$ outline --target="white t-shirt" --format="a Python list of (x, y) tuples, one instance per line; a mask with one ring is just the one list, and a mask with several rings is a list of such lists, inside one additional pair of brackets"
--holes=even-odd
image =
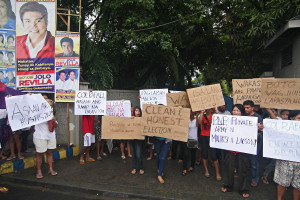
[(45, 122), (35, 125), (35, 132), (33, 133), (33, 137), (37, 139), (42, 139), (49, 140), (55, 138), (55, 130), (52, 132), (49, 131), (48, 125), (48, 121), (46, 122)]
[(189, 121), (189, 132), (188, 139), (195, 140), (199, 139), (198, 138), (197, 136), (198, 132), (198, 127), (196, 125), (196, 117), (193, 121)]
[(219, 112), (219, 114), (224, 115), (230, 115), (232, 114), (228, 111), (226, 110), (223, 112)]
[(73, 80), (69, 79), (65, 82), (64, 89), (65, 90), (78, 90), (79, 88), (79, 84), (77, 80), (71, 81)]

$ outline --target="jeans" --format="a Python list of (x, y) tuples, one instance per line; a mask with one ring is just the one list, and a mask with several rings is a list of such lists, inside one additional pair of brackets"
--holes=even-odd
[(157, 140), (154, 144), (155, 151), (157, 152), (157, 160), (156, 158), (158, 172), (158, 176), (162, 176), (162, 174), (164, 170), (167, 156), (171, 142), (165, 143), (165, 140)]
[(133, 140), (128, 143), (130, 143), (130, 147), (132, 156), (132, 169), (143, 169), (143, 161), (141, 153), (142, 146), (142, 142), (144, 142), (141, 140)]
[(257, 155), (252, 155), (251, 158), (251, 177), (252, 181), (258, 183), (259, 181), (259, 159), (262, 149), (263, 143), (263, 139), (261, 138), (263, 138), (261, 133), (258, 134), (257, 151)]
[(266, 167), (264, 171), (263, 176), (269, 177), (268, 176), (271, 172), (275, 170), (276, 160), (277, 159), (271, 159), (271, 160), (267, 166)]

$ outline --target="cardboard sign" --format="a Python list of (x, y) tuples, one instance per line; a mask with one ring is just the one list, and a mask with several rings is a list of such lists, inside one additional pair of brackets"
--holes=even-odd
[(168, 93), (167, 96), (167, 105), (171, 107), (176, 107), (181, 106), (185, 108), (191, 108), (191, 106), (186, 92), (179, 92), (177, 93)]
[(144, 138), (146, 137), (141, 134), (141, 118), (139, 117), (131, 118), (125, 117), (121, 117), (103, 116), (102, 119), (102, 127), (101, 138), (104, 139), (142, 139), (140, 140), (146, 139)]
[(243, 104), (243, 102), (247, 100), (252, 100), (256, 106), (260, 104), (261, 88), (262, 79), (260, 78), (256, 78), (254, 79), (232, 79), (232, 82), (233, 92), (232, 92), (234, 104)]
[(91, 91), (93, 92), (87, 91), (79, 91), (77, 90), (75, 94), (75, 101), (74, 105), (75, 115), (105, 115), (106, 113), (106, 91)]
[(198, 111), (207, 109), (212, 108), (218, 106), (225, 105), (224, 99), (221, 88), (220, 84), (213, 84), (215, 85), (211, 85), (199, 87), (195, 88), (187, 89), (187, 92), (189, 99), (191, 105), (192, 111)]
[(129, 100), (125, 100), (127, 101), (106, 101), (106, 116), (124, 117), (131, 117), (131, 104)]
[(143, 135), (152, 136), (162, 137), (176, 140), (181, 141), (187, 142), (188, 136), (189, 127), (190, 113), (190, 109), (186, 108), (181, 108), (165, 106), (157, 105), (144, 105), (143, 111), (142, 122), (142, 126), (141, 130)]
[(151, 104), (156, 105), (160, 104), (167, 105), (167, 99), (166, 94), (168, 93), (168, 89), (148, 89), (146, 90), (140, 90), (140, 105), (141, 109), (143, 109), (143, 105), (146, 104)]
[(257, 153), (257, 136), (258, 132), (257, 123), (257, 117), (239, 116), (225, 115), (215, 114), (212, 119), (211, 130), (210, 142), (210, 146), (215, 148), (228, 150), (241, 152), (256, 155)]
[(286, 79), (263, 79), (262, 82), (261, 106), (261, 107), (266, 108), (271, 108), (295, 110), (300, 110), (300, 79), (290, 79), (284, 78)]
[(263, 157), (267, 157), (276, 159), (292, 161), (296, 162), (300, 162), (300, 147), (299, 143), (300, 139), (300, 121), (292, 120), (284, 120), (268, 119), (264, 119), (263, 122), (264, 126), (263, 141)]
[(26, 95), (14, 96), (6, 98), (5, 99), (9, 122), (12, 130), (13, 131), (19, 130), (28, 127), (45, 122), (46, 122), (52, 119), (53, 115), (52, 110), (48, 102), (43, 98), (41, 94), (34, 94), (30, 95)]

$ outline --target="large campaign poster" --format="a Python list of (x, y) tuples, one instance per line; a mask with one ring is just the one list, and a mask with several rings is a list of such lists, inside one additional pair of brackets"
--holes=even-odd
[[(56, 98), (56, 102), (73, 102), (75, 99), (75, 90), (79, 90), (79, 60), (80, 38), (80, 34), (60, 33), (56, 33), (55, 42), (55, 67), (56, 79), (55, 88)], [(71, 82), (71, 78), (73, 77), (68, 74), (67, 73), (64, 81), (64, 75), (62, 71), (70, 71), (72, 68), (75, 73), (75, 79)], [(73, 87), (67, 86), (71, 84)]]
[(16, 74), (15, 69), (16, 60), (15, 57), (16, 53), (15, 52), (15, 43), (16, 33), (15, 31), (16, 27), (15, 4), (15, 0), (10, 0), (5, 1), (0, 1), (1, 13), (1, 21), (6, 21), (3, 19), (7, 19), (5, 24), (0, 24), (0, 81), (6, 85), (7, 86), (13, 88), (15, 88), (16, 84), (16, 80), (15, 75)]
[(18, 90), (29, 92), (54, 92), (55, 76), (54, 61), (55, 63), (55, 38), (56, 0), (16, 0), (16, 56), (17, 76), (16, 85)]
[(79, 82), (80, 72), (79, 68), (60, 67), (56, 67), (55, 86), (55, 96), (56, 102), (74, 102), (75, 100), (75, 91), (80, 89), (79, 88)]

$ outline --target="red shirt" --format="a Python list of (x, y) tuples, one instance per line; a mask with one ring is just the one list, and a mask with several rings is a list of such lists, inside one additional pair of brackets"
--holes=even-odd
[(201, 135), (204, 136), (210, 136), (210, 129), (212, 121), (213, 113), (208, 119), (210, 123), (208, 123), (208, 122), (204, 116), (203, 114), (202, 118), (202, 122), (201, 125), (202, 123), (201, 131)]
[[(54, 57), (54, 51), (55, 39), (51, 34), (51, 32), (47, 31), (47, 33), (44, 46), (43, 47), (38, 53), (36, 57), (37, 58), (50, 58)], [(16, 37), (16, 58), (19, 59), (27, 59), (31, 58), (30, 55), (29, 50), (26, 44), (26, 39), (27, 41), (28, 34), (25, 35)]]
[(82, 115), (82, 131), (84, 136), (86, 133), (90, 133), (94, 135), (95, 134), (94, 131), (94, 122), (95, 116), (93, 115)]

